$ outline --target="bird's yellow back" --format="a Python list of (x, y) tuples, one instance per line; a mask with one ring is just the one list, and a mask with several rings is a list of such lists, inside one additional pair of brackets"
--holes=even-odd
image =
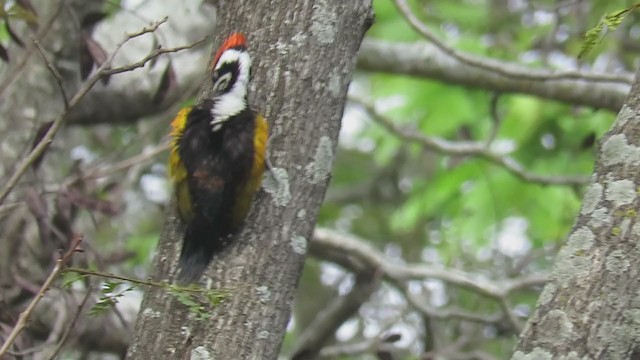
[(238, 190), (237, 203), (233, 210), (233, 217), (236, 226), (241, 223), (249, 212), (254, 193), (260, 188), (261, 183), (265, 167), (266, 149), (269, 131), (266, 119), (261, 114), (256, 114), (255, 119), (255, 125), (253, 141), (253, 145), (254, 151), (251, 172), (246, 184)]
[(188, 107), (180, 110), (174, 119), (171, 124), (171, 138), (169, 160), (169, 176), (173, 184), (176, 198), (178, 212), (183, 221), (187, 222), (192, 218), (193, 214), (192, 203), (187, 182), (187, 172), (179, 154), (179, 143), (185, 128), (188, 115), (192, 108)]

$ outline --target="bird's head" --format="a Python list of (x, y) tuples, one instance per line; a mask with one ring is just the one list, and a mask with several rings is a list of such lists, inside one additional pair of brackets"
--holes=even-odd
[(247, 50), (246, 40), (243, 34), (239, 33), (232, 33), (224, 42), (217, 52), (211, 65), (212, 69), (213, 98), (214, 104), (211, 110), (212, 118), (211, 123), (213, 132), (219, 130), (224, 122), (243, 111), (247, 106), (247, 89), (250, 76), (251, 59)]

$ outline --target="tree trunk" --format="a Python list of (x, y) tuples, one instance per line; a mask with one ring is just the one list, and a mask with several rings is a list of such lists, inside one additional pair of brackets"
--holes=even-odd
[(601, 141), (599, 153), (591, 183), (586, 190), (581, 211), (565, 245), (558, 255), (551, 279), (540, 296), (536, 310), (520, 337), (513, 359), (640, 359), (640, 261), (640, 247), (638, 243), (640, 236), (640, 224), (638, 218), (640, 211), (639, 186), (640, 176), (640, 73), (638, 73), (625, 104), (622, 108), (612, 129)]
[[(0, 184), (3, 188), (7, 180), (30, 149), (30, 145), (39, 127), (55, 118), (63, 111), (64, 101), (56, 79), (35, 47), (33, 39), (38, 41), (48, 61), (54, 66), (69, 97), (82, 87), (79, 61), (83, 35), (90, 31), (80, 26), (86, 15), (95, 16), (104, 10), (105, 0), (30, 0), (37, 16), (38, 29), (30, 29), (19, 16), (9, 18), (12, 29), (23, 42), (25, 47), (3, 40), (3, 46), (8, 48), (9, 62), (0, 61)], [(0, 342), (3, 343), (16, 320), (31, 299), (31, 292), (44, 281), (66, 241), (58, 235), (66, 230), (85, 234), (82, 223), (71, 212), (67, 197), (52, 190), (69, 178), (69, 150), (77, 145), (92, 147), (92, 140), (85, 129), (66, 127), (58, 133), (37, 172), (30, 171), (25, 174), (0, 209)], [(172, 61), (179, 85), (174, 93), (193, 92), (195, 88), (186, 84), (193, 82), (197, 55), (170, 54), (159, 59), (156, 67), (112, 76), (108, 85), (99, 84), (89, 92), (67, 118), (66, 123), (94, 124), (98, 122), (131, 121), (145, 115), (153, 115), (168, 107), (176, 96), (172, 92), (160, 106), (151, 101), (169, 57)], [(61, 338), (60, 326), (70, 323), (85, 293), (77, 289), (68, 292), (51, 289), (44, 296), (29, 318), (29, 325), (19, 337), (11, 351), (29, 348), (45, 340), (51, 344)], [(212, 31), (215, 14), (210, 7), (200, 5), (200, 0), (159, 0), (144, 2), (160, 20), (165, 15), (171, 15), (164, 27), (180, 25), (180, 31), (164, 31), (160, 43), (165, 48), (191, 44)], [(73, 337), (78, 340), (74, 346), (82, 351), (107, 352), (124, 355), (131, 338), (132, 328), (128, 326), (135, 314), (122, 309), (100, 317), (85, 316), (86, 311), (77, 319)], [(111, 53), (127, 33), (138, 31), (149, 24), (149, 20), (141, 20), (129, 10), (122, 10), (100, 21), (90, 35), (106, 52)], [(117, 67), (140, 59), (155, 46), (150, 36), (121, 48), (115, 61)], [(54, 225), (58, 199), (67, 200), (63, 219), (69, 227), (54, 236), (41, 235), (38, 226), (48, 229)], [(32, 356), (47, 359), (56, 349), (52, 346), (44, 346)], [(82, 245), (85, 249), (92, 249), (95, 231), (93, 224)], [(74, 257), (76, 264), (94, 260), (91, 250)], [(92, 296), (84, 308), (90, 309), (95, 300)], [(37, 210), (29, 210), (29, 200)]]
[[(227, 251), (215, 258), (204, 278), (207, 286), (229, 290), (225, 300), (213, 310), (211, 320), (197, 321), (190, 317), (186, 308), (162, 289), (147, 289), (135, 329), (135, 337), (128, 355), (129, 359), (177, 359), (194, 357), (224, 359), (276, 359), (289, 317), (294, 294), (318, 211), (329, 181), (348, 85), (355, 66), (358, 47), (373, 18), (370, 0), (320, 0), (314, 1), (292, 0), (277, 0), (266, 2), (242, 0), (220, 2), (215, 45), (233, 30), (246, 33), (253, 62), (253, 76), (250, 99), (253, 108), (265, 114), (272, 128), (268, 154), (274, 169), (266, 174), (263, 190), (259, 192), (244, 230)], [(172, 279), (181, 245), (181, 229), (174, 212), (170, 209), (153, 263), (152, 277), (156, 279)]]

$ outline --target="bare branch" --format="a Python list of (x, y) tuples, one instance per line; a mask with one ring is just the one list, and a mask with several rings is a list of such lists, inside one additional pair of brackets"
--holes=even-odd
[(475, 156), (491, 162), (504, 168), (522, 180), (528, 182), (546, 185), (583, 185), (589, 182), (589, 177), (585, 175), (561, 175), (549, 176), (532, 173), (526, 170), (524, 166), (511, 157), (506, 155), (500, 154), (493, 151), (487, 146), (487, 142), (469, 141), (452, 141), (437, 137), (423, 135), (419, 132), (403, 129), (398, 126), (390, 119), (376, 111), (375, 107), (371, 104), (363, 100), (351, 97), (350, 100), (364, 107), (367, 112), (372, 116), (372, 119), (392, 133), (406, 140), (412, 141), (420, 144), (426, 149), (450, 155), (464, 155)]
[[(514, 291), (528, 287), (545, 285), (547, 278), (547, 274), (539, 274), (527, 275), (511, 279), (490, 279), (483, 276), (477, 276), (454, 268), (435, 267), (422, 264), (400, 264), (386, 258), (381, 252), (374, 248), (366, 241), (351, 235), (344, 234), (324, 228), (316, 228), (311, 246), (311, 253), (315, 256), (338, 264), (352, 271), (380, 271), (387, 280), (402, 290), (406, 281), (411, 280), (437, 279), (449, 284), (470, 290), (478, 294), (495, 300), (501, 307), (507, 317), (511, 317), (510, 309), (504, 306), (507, 297)], [(513, 318), (509, 318), (512, 323), (519, 324)]]
[(61, 272), (66, 264), (77, 250), (79, 245), (82, 240), (82, 236), (76, 236), (68, 251), (57, 260), (54, 267), (36, 295), (24, 311), (20, 315), (16, 324), (0, 349), (0, 357), (2, 357), (9, 349), (18, 336), (22, 331), (26, 325), (27, 321), (37, 305), (51, 285)]
[[(0, 205), (4, 202), (12, 190), (29, 167), (36, 161), (49, 145), (64, 122), (70, 110), (79, 103), (82, 99), (103, 76), (132, 70), (125, 66), (111, 69), (112, 62), (121, 47), (130, 40), (140, 36), (157, 30), (158, 27), (168, 20), (165, 18), (150, 25), (135, 33), (129, 34), (117, 45), (115, 49), (106, 61), (95, 71), (93, 75), (86, 80), (83, 85), (73, 97), (69, 101), (68, 105), (57, 117), (47, 132), (24, 160), (20, 164), (0, 192)], [(179, 51), (196, 45), (194, 45), (169, 49), (157, 49), (152, 52), (156, 56), (165, 53)], [(147, 62), (154, 58), (147, 56), (141, 61), (132, 65), (132, 69), (143, 66)]]
[[(25, 52), (21, 60), (12, 71), (8, 72), (7, 76), (0, 84), (0, 94), (3, 94), (4, 92), (18, 77), (27, 64), (32, 54), (35, 49), (35, 45), (29, 47)], [(55, 21), (59, 16), (65, 6), (66, 0), (60, 0), (58, 6), (56, 9), (45, 23), (41, 28), (36, 37), (36, 39), (41, 39), (45, 37), (50, 31), (52, 26)]]
[[(603, 76), (586, 71), (575, 71), (575, 76), (567, 77), (556, 77), (557, 72), (552, 70), (527, 66), (517, 63), (479, 56), (466, 55), (467, 58), (473, 58), (476, 63), (483, 63), (485, 66), (474, 66), (453, 56), (432, 44), (420, 42), (411, 44), (386, 41), (368, 38), (364, 40), (360, 48), (357, 67), (362, 70), (407, 75), (438, 80), (448, 84), (454, 84), (504, 93), (517, 93), (528, 94), (555, 101), (576, 105), (607, 109), (615, 112), (619, 111), (630, 88), (628, 81), (620, 82), (602, 82), (594, 80)], [(508, 75), (511, 74), (525, 74), (546, 80), (530, 79)], [(618, 75), (631, 81), (633, 74), (625, 74)]]
[(72, 319), (71, 320), (62, 336), (59, 341), (59, 343), (49, 358), (49, 360), (54, 360), (62, 349), (67, 341), (69, 336), (80, 316), (89, 298), (91, 297), (92, 289), (88, 288), (85, 295), (81, 301), (78, 305)]
[(494, 325), (503, 321), (504, 317), (503, 313), (487, 314), (483, 314), (475, 313), (453, 307), (441, 308), (436, 308), (432, 306), (415, 294), (408, 290), (406, 286), (402, 289), (408, 302), (417, 310), (430, 318), (441, 320), (455, 319), (484, 324), (490, 324)]
[(322, 311), (318, 312), (313, 321), (300, 335), (293, 352), (292, 360), (311, 359), (315, 359), (323, 346), (334, 336), (335, 332), (343, 323), (356, 314), (361, 305), (368, 300), (371, 295), (378, 287), (379, 282), (376, 278), (376, 273), (361, 273), (356, 276), (356, 281), (353, 287), (349, 293), (336, 299), (326, 306)]
[(533, 80), (542, 82), (552, 80), (564, 80), (569, 79), (574, 80), (578, 79), (593, 82), (601, 82), (618, 83), (630, 85), (633, 80), (632, 76), (625, 74), (599, 74), (587, 73), (576, 71), (555, 71), (548, 73), (540, 73), (524, 71), (517, 71), (513, 69), (494, 66), (475, 57), (466, 54), (448, 46), (443, 42), (423, 23), (417, 18), (408, 5), (406, 0), (395, 0), (396, 6), (413, 28), (430, 42), (449, 55), (464, 63), (475, 67), (494, 72), (499, 75), (516, 79), (529, 80)]
[(147, 63), (160, 55), (168, 53), (172, 53), (196, 47), (202, 44), (207, 41), (208, 37), (205, 37), (193, 43), (188, 45), (171, 48), (157, 48), (150, 52), (149, 54), (139, 61), (135, 63), (111, 69), (106, 69), (103, 73), (103, 75), (111, 75), (131, 71), (138, 68), (143, 67)]
[(63, 84), (63, 79), (61, 75), (53, 63), (52, 64), (45, 54), (45, 50), (41, 47), (40, 42), (35, 38), (31, 38), (39, 54), (45, 63), (47, 67), (52, 74), (56, 80), (56, 83), (62, 96), (64, 103), (64, 108), (67, 109), (69, 108), (69, 102), (67, 94)]
[[(96, 179), (105, 177), (118, 172), (126, 170), (132, 167), (148, 161), (154, 158), (163, 152), (168, 150), (170, 142), (166, 141), (152, 147), (145, 149), (140, 153), (128, 158), (115, 163), (105, 168), (98, 165), (92, 166), (81, 173), (65, 180), (63, 184), (60, 188), (63, 188), (81, 179)], [(2, 208), (0, 208), (0, 216), (2, 213)]]

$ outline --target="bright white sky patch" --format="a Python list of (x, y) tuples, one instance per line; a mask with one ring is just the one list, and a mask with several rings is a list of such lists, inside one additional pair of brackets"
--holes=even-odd
[(321, 283), (326, 286), (331, 286), (335, 287), (341, 282), (344, 277), (346, 273), (342, 268), (338, 266), (328, 262), (321, 262), (320, 267), (321, 272), (320, 279)]
[(515, 257), (523, 255), (529, 251), (531, 247), (531, 243), (526, 233), (529, 225), (528, 221), (524, 218), (520, 217), (509, 217), (504, 220), (496, 238), (496, 246), (498, 251), (507, 256), (511, 257)]
[[(348, 149), (359, 148), (359, 135), (363, 130), (368, 118), (366, 111), (360, 106), (348, 102), (345, 108), (342, 121), (342, 124), (339, 137), (339, 144)], [(374, 150), (372, 145), (369, 151)]]
[(337, 330), (335, 335), (338, 341), (345, 342), (350, 340), (357, 334), (359, 326), (359, 322), (357, 318), (352, 318), (341, 325)]
[(146, 174), (141, 177), (140, 182), (140, 186), (146, 198), (150, 201), (157, 203), (163, 204), (169, 202), (170, 193), (167, 188), (169, 188), (166, 177), (154, 174)]
[(491, 150), (499, 154), (507, 154), (513, 152), (516, 148), (516, 142), (512, 139), (497, 139), (491, 143)]
[(95, 160), (96, 158), (96, 154), (89, 149), (88, 147), (80, 145), (75, 147), (70, 151), (70, 155), (71, 159), (76, 160), (82, 161), (84, 163), (89, 163)]
[(439, 307), (446, 305), (448, 300), (447, 299), (446, 289), (445, 285), (442, 281), (438, 280), (427, 280), (423, 282), (430, 293), (430, 302), (432, 306)]

